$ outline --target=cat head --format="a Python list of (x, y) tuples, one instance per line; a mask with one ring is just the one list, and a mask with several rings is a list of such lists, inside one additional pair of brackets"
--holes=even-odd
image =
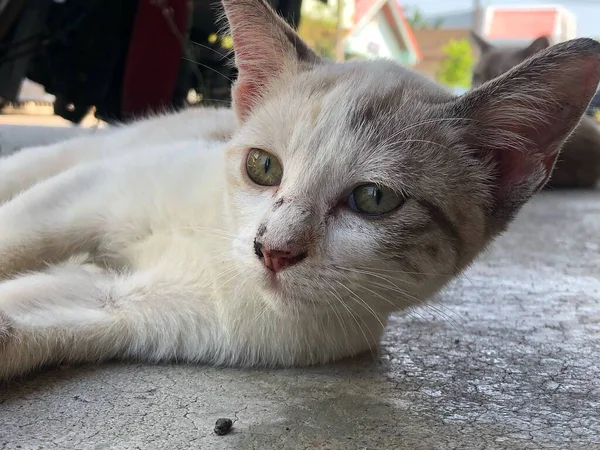
[(547, 181), (561, 146), (580, 119), (600, 79), (600, 44), (590, 39), (577, 39), (545, 50), (499, 78), (458, 98), (421, 76), (389, 60), (337, 63), (320, 59), (263, 0), (223, 0), (230, 25), (239, 75), (233, 89), (233, 102), (240, 126), (227, 148), (228, 208), (237, 228), (233, 248), (241, 282), (253, 284), (276, 308), (284, 305), (350, 308), (358, 314), (385, 313), (424, 300), (473, 261), (494, 237), (505, 230), (520, 208)]
[(551, 46), (549, 37), (543, 36), (539, 37), (531, 42), (527, 47), (519, 48), (500, 48), (496, 47), (474, 32), (471, 32), (471, 41), (476, 44), (480, 51), (480, 57), (477, 63), (473, 69), (472, 82), (473, 87), (479, 86), (485, 82), (497, 77), (503, 74), (515, 66), (537, 53)]

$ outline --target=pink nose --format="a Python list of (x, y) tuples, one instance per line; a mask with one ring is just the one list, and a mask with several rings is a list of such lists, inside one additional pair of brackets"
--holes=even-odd
[(272, 271), (276, 273), (286, 268), (296, 264), (303, 260), (306, 256), (306, 252), (298, 251), (292, 252), (272, 249), (268, 249), (258, 242), (255, 242), (255, 251), (258, 257), (263, 260), (265, 266)]

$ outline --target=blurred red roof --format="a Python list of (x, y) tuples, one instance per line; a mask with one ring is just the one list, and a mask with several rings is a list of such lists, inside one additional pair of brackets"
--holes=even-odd
[(547, 9), (514, 9), (494, 10), (493, 16), (488, 25), (486, 36), (491, 39), (533, 39), (545, 35), (549, 36), (554, 34), (556, 25), (559, 19), (559, 12), (553, 8)]
[(355, 0), (354, 17), (354, 24), (357, 24), (369, 11), (372, 8), (378, 3), (381, 4), (381, 1), (375, 0)]
[(353, 21), (355, 28), (366, 16), (373, 17), (377, 11), (384, 9), (384, 12), (386, 19), (391, 26), (394, 27), (394, 20), (393, 15), (390, 15), (388, 8), (393, 8), (400, 20), (405, 31), (409, 41), (408, 45), (412, 47), (418, 59), (422, 57), (417, 40), (416, 39), (413, 31), (405, 16), (404, 11), (398, 0), (354, 0), (354, 19)]

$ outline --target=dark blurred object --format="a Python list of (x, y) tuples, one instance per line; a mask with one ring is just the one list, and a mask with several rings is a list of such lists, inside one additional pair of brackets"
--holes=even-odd
[[(95, 106), (97, 117), (110, 122), (118, 122), (167, 109), (177, 109), (191, 103), (229, 104), (230, 84), (236, 75), (228, 60), (228, 50), (223, 46), (217, 22), (218, 10), (211, 0), (0, 0), (0, 101), (17, 102), (21, 83), (26, 78), (43, 85), (47, 92), (56, 96), (55, 113), (77, 124)], [(300, 17), (301, 0), (271, 0), (272, 5), (296, 28)]]
[(51, 5), (48, 0), (3, 0), (0, 12), (0, 98), (6, 101), (15, 102), (20, 90), (21, 83), (26, 74), (34, 53), (45, 44), (41, 30), (45, 27)]
[(74, 123), (79, 124), (88, 113), (90, 108), (89, 106), (76, 105), (69, 101), (64, 97), (60, 94), (55, 95), (54, 108), (54, 114), (62, 117)]

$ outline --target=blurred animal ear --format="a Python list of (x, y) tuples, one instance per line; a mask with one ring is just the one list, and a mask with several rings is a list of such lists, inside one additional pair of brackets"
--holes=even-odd
[(257, 103), (261, 100), (268, 86), (284, 74), (295, 73), (320, 62), (320, 58), (305, 44), (293, 29), (280, 17), (265, 0), (223, 0), (224, 9), (233, 41), (236, 66), (238, 70), (238, 77), (232, 89), (233, 107), (239, 119), (244, 121)]
[(534, 55), (534, 54), (551, 46), (550, 38), (546, 36), (541, 36), (536, 39), (526, 48), (521, 51), (527, 57)]
[(549, 177), (563, 144), (580, 121), (600, 81), (600, 43), (591, 39), (576, 39), (555, 45), (538, 53), (503, 75), (460, 97), (454, 103), (455, 113), (467, 123), (466, 138), (470, 146), (485, 161), (493, 166), (495, 202), (494, 213), (498, 227), (503, 228), (526, 201), (545, 184)]
[(485, 53), (493, 48), (493, 45), (488, 42), (482, 37), (478, 34), (473, 31), (470, 31), (469, 38), (473, 44), (477, 45), (477, 46), (482, 54)]

